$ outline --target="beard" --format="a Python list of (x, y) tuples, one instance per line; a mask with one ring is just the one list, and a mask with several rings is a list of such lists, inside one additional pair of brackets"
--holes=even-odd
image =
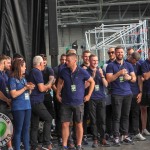
[(116, 55), (116, 59), (119, 60), (123, 60), (123, 56), (119, 56), (117, 57)]

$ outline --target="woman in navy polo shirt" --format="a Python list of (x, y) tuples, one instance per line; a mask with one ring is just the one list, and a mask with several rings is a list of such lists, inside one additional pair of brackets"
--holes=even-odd
[(31, 107), (30, 102), (29, 91), (33, 89), (34, 87), (35, 86), (31, 83), (27, 83), (26, 79), (24, 77), (26, 66), (25, 61), (23, 60), (17, 59), (19, 60), (15, 60), (12, 65), (12, 73), (10, 78), (9, 81), (10, 94), (12, 98), (12, 111), (14, 122), (14, 144), (15, 150), (20, 150), (21, 135), (22, 135), (24, 147), (25, 147), (25, 150), (29, 150), (29, 130), (31, 114)]

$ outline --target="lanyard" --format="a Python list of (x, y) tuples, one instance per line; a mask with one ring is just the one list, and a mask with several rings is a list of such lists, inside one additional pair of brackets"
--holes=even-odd
[(72, 84), (73, 86), (74, 84), (75, 77), (77, 76), (77, 75), (79, 71), (79, 67), (77, 67), (76, 71), (75, 69), (75, 74), (73, 76), (73, 72), (72, 74), (70, 70), (70, 76)]

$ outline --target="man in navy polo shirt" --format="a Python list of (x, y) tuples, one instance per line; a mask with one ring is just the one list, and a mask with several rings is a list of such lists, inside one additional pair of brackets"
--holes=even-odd
[[(106, 138), (111, 140), (113, 138), (112, 127), (112, 112), (111, 97), (111, 87), (109, 84), (108, 87), (106, 89), (106, 94), (107, 92), (106, 99)], [(110, 60), (106, 61), (106, 64), (104, 64), (103, 68), (106, 73), (106, 68), (108, 64), (114, 61), (115, 61), (116, 58), (115, 53), (115, 49), (114, 47), (110, 47), (108, 50), (107, 55), (108, 53), (109, 59)]]
[(91, 121), (92, 132), (93, 134), (93, 139), (94, 141), (92, 147), (94, 148), (98, 147), (98, 131), (100, 131), (100, 142), (102, 145), (103, 146), (110, 146), (110, 144), (106, 141), (105, 137), (106, 119), (106, 106), (105, 91), (105, 87), (109, 86), (108, 85), (108, 83), (105, 78), (103, 70), (100, 68), (98, 68), (98, 58), (96, 55), (92, 54), (91, 54), (89, 58), (90, 64), (89, 68), (87, 70), (90, 75), (91, 76), (92, 76), (95, 82), (95, 87), (92, 93), (89, 103), (89, 109)]
[(52, 118), (50, 114), (46, 108), (43, 102), (44, 100), (44, 92), (45, 92), (51, 89), (52, 84), (53, 83), (49, 81), (47, 84), (44, 84), (43, 76), (42, 74), (42, 70), (44, 70), (44, 65), (43, 58), (40, 56), (35, 56), (33, 59), (33, 68), (30, 72), (28, 80), (34, 84), (35, 86), (35, 87), (30, 96), (32, 110), (31, 121), (31, 149), (35, 150), (38, 146), (37, 139), (39, 122), (40, 117), (44, 122), (43, 133), (43, 147), (48, 149), (51, 150), (52, 148), (52, 146), (50, 140), (50, 132), (51, 128)]
[[(12, 119), (12, 116), (9, 109), (8, 110), (8, 106), (11, 107), (11, 101), (9, 92), (8, 87), (8, 74), (7, 76), (6, 71), (10, 70), (11, 62), (11, 60), (10, 62), (11, 58), (7, 56), (3, 55), (0, 55), (0, 112), (5, 114), (6, 115), (11, 119)], [(8, 150), (13, 150), (12, 146), (12, 142), (10, 140), (7, 144)]]
[(143, 135), (150, 136), (150, 133), (147, 129), (147, 120), (150, 120), (146, 117), (150, 117), (150, 115), (147, 114), (148, 110), (147, 112), (147, 107), (150, 106), (150, 101), (149, 97), (150, 91), (149, 85), (150, 85), (149, 73), (150, 69), (150, 49), (149, 47), (148, 53), (148, 57), (141, 65), (143, 77), (142, 80), (143, 78), (143, 89), (142, 100), (140, 104), (141, 105), (140, 109), (141, 107), (141, 117), (142, 129), (142, 133)]
[[(83, 130), (84, 128), (83, 135), (83, 145), (88, 145), (87, 134), (87, 124), (89, 117), (89, 102), (85, 102), (87, 103), (84, 103), (84, 109), (83, 124)], [(91, 52), (88, 50), (84, 50), (86, 51), (83, 51), (82, 55), (83, 63), (79, 66), (83, 68), (83, 69), (87, 69), (88, 68), (90, 64), (89, 59), (90, 54), (91, 56)]]
[[(116, 60), (113, 62), (108, 64), (108, 65), (106, 69), (106, 77), (109, 84), (110, 82), (112, 93), (111, 100), (112, 104), (113, 114), (113, 129), (114, 141), (114, 145), (119, 146), (120, 146), (120, 143), (119, 136), (121, 132), (122, 137), (123, 137), (122, 141), (126, 143), (132, 143), (132, 141), (128, 136), (129, 118), (129, 114), (131, 105), (132, 97), (132, 93), (129, 82), (134, 82), (136, 81), (136, 77), (134, 71), (134, 70), (131, 64), (123, 60), (124, 54), (124, 50), (123, 48), (118, 46), (115, 49)], [(120, 128), (120, 133), (119, 131)]]
[(147, 139), (141, 135), (143, 134), (140, 134), (139, 127), (139, 119), (140, 107), (139, 103), (141, 102), (142, 94), (142, 84), (143, 86), (141, 76), (142, 75), (141, 70), (141, 66), (139, 62), (138, 62), (140, 59), (140, 54), (137, 52), (133, 52), (128, 59), (128, 62), (132, 64), (135, 73), (137, 78), (135, 83), (130, 82), (131, 89), (133, 94), (130, 113), (131, 126), (132, 124), (131, 128), (134, 135), (134, 139), (139, 139), (137, 140), (143, 141)]
[[(69, 134), (69, 125), (72, 119), (72, 116), (74, 116), (74, 120), (76, 124), (76, 128), (77, 146), (77, 150), (81, 150), (82, 149), (81, 145), (83, 134), (83, 129), (82, 125), (84, 109), (84, 102), (89, 101), (91, 95), (94, 88), (94, 81), (86, 71), (86, 70), (83, 69), (77, 66), (77, 55), (72, 53), (73, 54), (68, 54), (66, 57), (66, 62), (67, 68), (62, 69), (62, 72), (61, 70), (57, 86), (57, 90), (56, 94), (58, 101), (62, 103), (61, 110), (62, 131), (62, 135), (63, 145), (62, 149), (64, 150), (67, 149), (67, 142)], [(89, 90), (88, 94), (85, 96), (84, 97), (85, 85), (85, 81), (90, 83)], [(63, 91), (62, 89), (63, 87)], [(60, 94), (61, 92), (61, 96)]]

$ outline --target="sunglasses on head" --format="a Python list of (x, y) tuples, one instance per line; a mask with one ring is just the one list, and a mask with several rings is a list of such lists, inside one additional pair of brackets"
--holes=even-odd
[(110, 52), (107, 53), (109, 54), (114, 54), (114, 51)]

